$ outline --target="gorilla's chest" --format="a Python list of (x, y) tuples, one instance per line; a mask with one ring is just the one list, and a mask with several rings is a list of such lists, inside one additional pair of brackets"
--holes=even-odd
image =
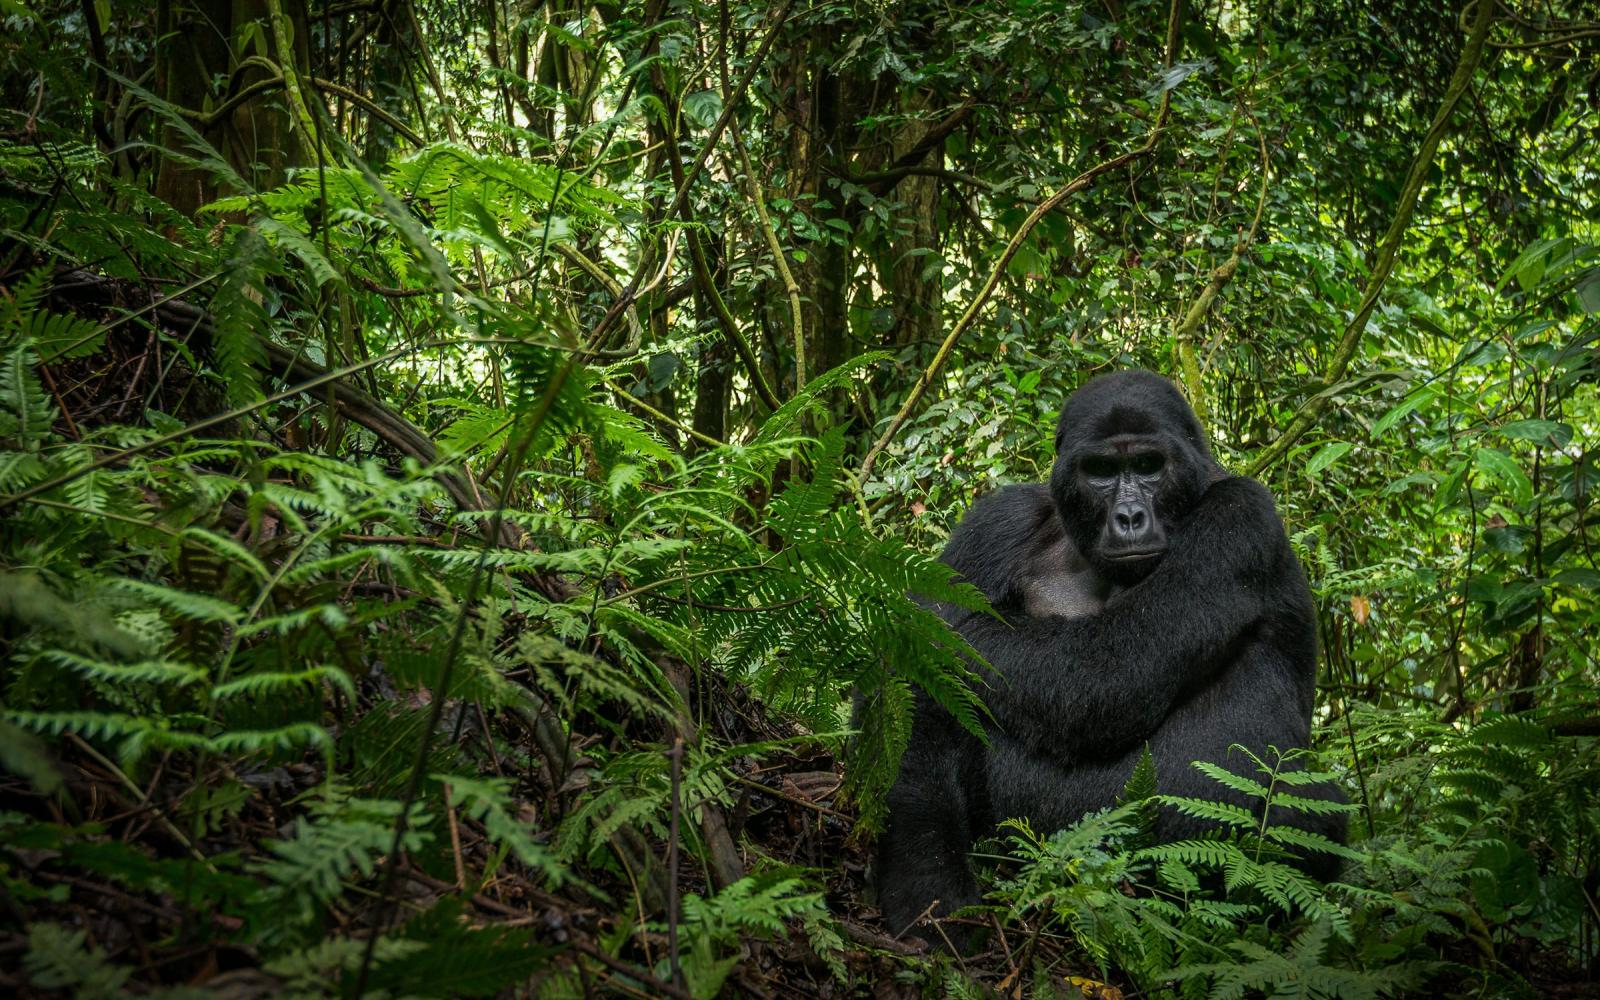
[(1100, 611), (1114, 590), (1111, 584), (1098, 578), (1088, 562), (1068, 539), (1062, 536), (1035, 554), (1024, 567), (1020, 580), (1023, 611), (1031, 617), (1059, 616), (1073, 618), (1090, 615)]

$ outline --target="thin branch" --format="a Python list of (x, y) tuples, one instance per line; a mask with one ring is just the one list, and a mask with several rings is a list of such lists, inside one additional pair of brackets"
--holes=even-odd
[(802, 291), (787, 261), (785, 253), (778, 239), (760, 188), (763, 182), (754, 173), (736, 123), (732, 132), (733, 142), (749, 187), (749, 192), (757, 212), (758, 226), (771, 254), (784, 287), (790, 308), (791, 327), (795, 356), (795, 392), (802, 390), (807, 382), (803, 318)]
[[(782, 403), (766, 380), (758, 358), (719, 291), (700, 238), (699, 226), (688, 200), (675, 198), (673, 204), (676, 208), (663, 215), (662, 219), (669, 222), (678, 213), (687, 225), (684, 230), (689, 244), (691, 271), (700, 293), (711, 307), (714, 319), (726, 339), (731, 343), (744, 366), (754, 392), (768, 408), (775, 411)], [(674, 115), (667, 115), (664, 127), (667, 133), (666, 156), (672, 178), (680, 193), (688, 190), (692, 179), (679, 158)], [(624, 301), (627, 296), (619, 296), (618, 302)]]
[[(683, 182), (678, 186), (673, 199), (661, 217), (669, 220), (679, 213), (688, 201), (690, 190), (723, 132), (728, 126), (786, 21), (794, 0), (785, 0), (773, 15), (773, 24), (757, 49), (739, 82), (724, 103), (723, 111), (708, 133), (693, 161), (685, 168)], [(638, 268), (629, 284), (590, 334), (591, 342), (600, 342), (624, 310), (633, 302), (639, 291), (638, 286), (647, 268)]]
[(928, 153), (939, 146), (954, 131), (970, 117), (975, 105), (975, 97), (969, 96), (960, 106), (931, 128), (885, 170), (878, 173), (873, 181), (866, 185), (873, 195), (881, 198), (887, 196), (904, 176), (909, 175), (911, 168), (921, 163)]
[(634, 396), (608, 380), (605, 385), (629, 404), (641, 410), (656, 420), (675, 428), (712, 447), (725, 447), (725, 443), (705, 434), (659, 410)]
[(1331, 390), (1342, 378), (1358, 350), (1364, 330), (1396, 261), (1399, 247), (1408, 230), (1420, 193), (1455, 108), (1468, 89), (1483, 55), (1488, 33), (1494, 18), (1495, 0), (1477, 0), (1475, 21), (1446, 92), (1415, 157), (1397, 203), (1394, 216), (1380, 246), (1360, 304), (1346, 326), (1322, 382), (1322, 386), (1301, 407), (1284, 431), (1255, 457), (1245, 469), (1245, 475), (1254, 477), (1283, 457), (1301, 436), (1313, 427), (1334, 396)]
[[(254, 81), (209, 112), (203, 112), (185, 108), (175, 108), (179, 115), (203, 128), (211, 127), (240, 105), (266, 92), (286, 87), (289, 82), (282, 76), (280, 67), (261, 57), (251, 57), (247, 64), (271, 66), (278, 74)], [(343, 97), (383, 122), (418, 148), (426, 145), (425, 141), (395, 116), (355, 90), (333, 81), (313, 77), (308, 79), (315, 89)]]
[(383, 122), (419, 149), (426, 145), (425, 141), (397, 118), (367, 97), (354, 90), (336, 82), (313, 77), (310, 81), (317, 90), (341, 96)]
[(1174, 331), (1174, 339), (1182, 376), (1191, 405), (1203, 425), (1207, 419), (1207, 409), (1200, 369), (1194, 346), (1194, 337), (1216, 297), (1238, 270), (1245, 249), (1254, 243), (1264, 214), (1270, 178), (1270, 163), (1265, 136), (1257, 122), (1250, 116), (1256, 127), (1261, 159), (1261, 180), (1255, 212), (1247, 230), (1240, 233), (1228, 258), (1211, 272), (1211, 277)]
[(843, 178), (846, 182), (871, 189), (882, 182), (896, 182), (908, 176), (923, 176), (937, 178), (977, 188), (983, 191), (992, 193), (996, 187), (992, 182), (968, 173), (932, 165), (912, 164)]
[[(877, 458), (916, 408), (949, 357), (957, 341), (973, 324), (997, 286), (1008, 265), (1030, 233), (1044, 217), (1076, 193), (1086, 188), (1098, 177), (1148, 154), (1154, 149), (1170, 112), (1170, 87), (1162, 92), (1157, 113), (1145, 141), (1138, 147), (1101, 163), (1080, 174), (1034, 208), (1012, 236), (977, 293), (941, 344), (929, 366), (920, 375), (906, 399), (885, 430), (870, 448), (861, 466), (860, 478), (864, 481), (869, 477)], [(1170, 68), (1175, 60), (1178, 48), (1181, 0), (1172, 0), (1169, 11), (1165, 57), (1165, 65)]]

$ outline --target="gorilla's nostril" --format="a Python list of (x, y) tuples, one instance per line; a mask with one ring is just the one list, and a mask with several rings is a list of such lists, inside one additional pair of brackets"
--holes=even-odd
[(1136, 539), (1145, 533), (1150, 522), (1148, 514), (1143, 506), (1136, 503), (1125, 502), (1115, 506), (1111, 512), (1111, 530), (1116, 537), (1131, 541)]

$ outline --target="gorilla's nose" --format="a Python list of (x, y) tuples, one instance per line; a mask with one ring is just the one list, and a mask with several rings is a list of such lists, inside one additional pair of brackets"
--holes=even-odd
[(1112, 535), (1122, 546), (1133, 546), (1144, 542), (1150, 534), (1150, 527), (1153, 522), (1145, 505), (1137, 502), (1124, 501), (1116, 504), (1112, 511)]

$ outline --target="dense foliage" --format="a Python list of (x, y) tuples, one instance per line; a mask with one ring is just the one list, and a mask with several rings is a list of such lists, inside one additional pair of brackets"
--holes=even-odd
[[(0, 955), (0, 989), (43, 996), (1111, 995), (1588, 995), (1600, 969), (1600, 563), (1600, 116), (1600, 20), (1581, 2), (1189, 4), (1134, 0), (884, 4), (378, 0), (0, 0)], [(1231, 832), (1214, 840), (1149, 843), (1154, 768), (1138, 767), (1119, 807), (1059, 832), (1010, 823), (989, 846), (987, 951), (958, 959), (886, 936), (863, 867), (919, 687), (976, 730), (984, 713), (963, 643), (909, 595), (982, 607), (933, 557), (976, 494), (1046, 474), (1059, 401), (1097, 371), (1131, 365), (1172, 374), (1202, 417), (1220, 459), (1272, 487), (1318, 599), (1324, 661), (1314, 771), (1262, 760), (1195, 763), (1219, 785), (1286, 810), (1329, 807), (1293, 793), (1321, 773), (1344, 783), (1354, 804), (1343, 877), (1324, 887), (1280, 861), (1297, 832), (1218, 801), (1164, 800)]]

